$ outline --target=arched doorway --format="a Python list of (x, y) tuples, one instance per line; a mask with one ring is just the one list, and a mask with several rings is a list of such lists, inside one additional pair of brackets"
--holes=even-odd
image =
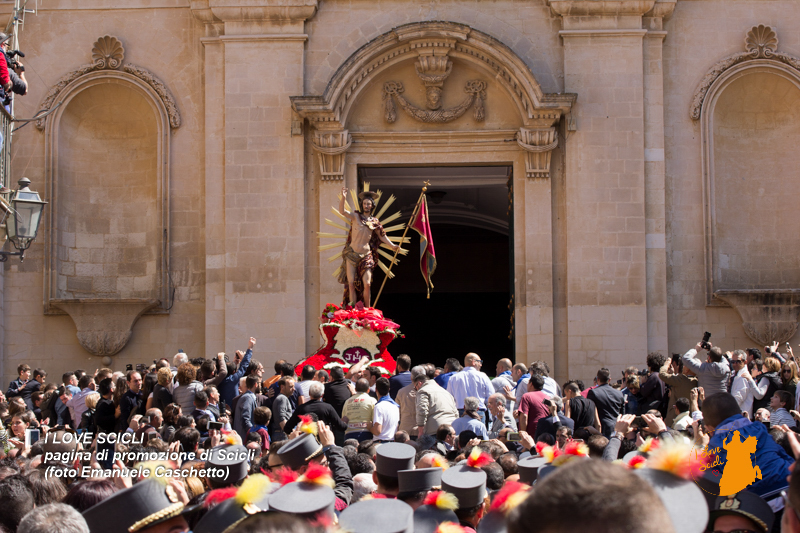
[[(550, 156), (558, 149), (558, 124), (574, 103), (577, 95), (544, 93), (524, 60), (500, 41), (467, 26), (449, 22), (422, 22), (403, 25), (372, 40), (351, 55), (332, 77), (323, 95), (292, 97), (293, 109), (312, 126), (304, 131), (308, 145), (306, 183), (308, 241), (306, 270), (307, 350), (310, 354), (319, 346), (318, 315), (327, 302), (341, 302), (342, 289), (333, 276), (328, 252), (317, 253), (316, 232), (331, 232), (326, 220), (342, 186), (354, 189), (360, 185), (360, 168), (506, 167), (504, 197), (515, 206), (505, 221), (514, 230), (503, 236), (507, 249), (508, 287), (503, 298), (503, 340), (512, 332), (512, 358), (521, 362), (540, 359), (553, 363), (553, 260), (551, 159), (557, 172), (560, 158)], [(434, 330), (444, 343), (466, 337), (481, 324), (477, 315), (466, 315), (456, 331)], [(440, 231), (442, 245), (469, 234), (473, 242), (499, 238), (486, 228), (481, 235), (473, 224), (469, 230)], [(462, 357), (476, 346), (452, 348), (446, 356)], [(412, 361), (443, 360), (439, 355), (411, 354)], [(446, 283), (440, 270), (433, 283)], [(401, 353), (394, 345), (389, 347), (392, 354)], [(449, 293), (440, 288), (436, 295)]]
[[(505, 357), (514, 359), (511, 304), (513, 289), (510, 266), (513, 262), (513, 232), (510, 222), (513, 218), (509, 201), (509, 187), (512, 171), (511, 166), (440, 167), (359, 167), (360, 183), (368, 182), (372, 190), (381, 189), (387, 199), (390, 194), (397, 198), (395, 204), (404, 215), (397, 222), (407, 222), (419, 195), (421, 183), (425, 180), (432, 182), (427, 192), (430, 221), (439, 265), (432, 279), (435, 287), (430, 299), (426, 298), (427, 291), (420, 273), (419, 235), (410, 230), (411, 243), (406, 246), (410, 251), (393, 269), (396, 277), (387, 281), (378, 305), (384, 313), (400, 324), (405, 337), (395, 340), (391, 348), (394, 353), (418, 354), (424, 360), (440, 366), (450, 357), (462, 360), (466, 353), (475, 352), (481, 355), (487, 372), (492, 373), (498, 360)], [(441, 333), (463, 331), (468, 334), (445, 335)], [(380, 274), (377, 282), (382, 283), (384, 275)]]

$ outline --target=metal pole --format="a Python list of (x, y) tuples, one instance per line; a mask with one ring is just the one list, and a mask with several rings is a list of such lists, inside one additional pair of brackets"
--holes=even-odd
[[(405, 237), (411, 223), (415, 218), (420, 208), (422, 199), (430, 182), (425, 182), (426, 186), (423, 186), (420, 196), (409, 221), (406, 225), (402, 236), (400, 240), (399, 246), (402, 246)], [(396, 258), (399, 252), (399, 247), (395, 251), (391, 263), (385, 276), (375, 300), (371, 307), (375, 308), (386, 282), (389, 277), (389, 273), (395, 263)]]

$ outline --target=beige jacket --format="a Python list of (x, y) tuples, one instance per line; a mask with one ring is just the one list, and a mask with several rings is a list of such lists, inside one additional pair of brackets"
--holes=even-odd
[(395, 401), (399, 404), (400, 414), (400, 420), (398, 430), (406, 431), (411, 435), (417, 435), (416, 412), (416, 393), (413, 382), (411, 384), (400, 389), (397, 394)]
[(459, 416), (455, 401), (452, 395), (434, 381), (429, 379), (416, 393), (416, 425), (424, 428), (424, 433), (430, 435), (434, 435), (441, 424), (452, 424)]

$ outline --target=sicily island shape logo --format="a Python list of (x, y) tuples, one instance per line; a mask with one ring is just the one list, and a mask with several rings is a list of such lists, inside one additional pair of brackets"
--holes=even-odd
[[(761, 471), (758, 465), (754, 464), (753, 455), (755, 454), (758, 442), (756, 436), (749, 436), (743, 440), (739, 431), (737, 430), (729, 433), (723, 440), (723, 448), (726, 452), (726, 458), (722, 460), (719, 448), (706, 448), (697, 453), (702, 456), (705, 464), (701, 468), (701, 476), (719, 486), (718, 496), (728, 496), (733, 495), (747, 488), (758, 479), (762, 479)], [(699, 483), (696, 478), (695, 481), (704, 491), (709, 492), (707, 485)]]

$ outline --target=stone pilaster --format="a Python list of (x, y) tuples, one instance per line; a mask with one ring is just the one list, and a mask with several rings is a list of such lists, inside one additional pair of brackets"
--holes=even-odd
[(665, 167), (663, 45), (667, 32), (663, 31), (663, 19), (670, 16), (675, 6), (675, 1), (659, 2), (645, 15), (643, 27), (649, 29), (644, 38), (644, 129), (646, 241), (647, 313), (648, 351), (660, 351), (664, 356), (668, 354), (667, 271), (666, 251), (665, 184), (666, 171)]
[(599, 366), (608, 366), (615, 376), (624, 366), (640, 363), (648, 348), (645, 173), (644, 64), (642, 16), (653, 8), (655, 1), (623, 0), (611, 2), (553, 1), (549, 2), (552, 10), (562, 16), (563, 28), (565, 91), (580, 95), (571, 113), (578, 130), (568, 133), (565, 162), (567, 263), (566, 267), (568, 362), (569, 376), (591, 377)]
[(317, 0), (265, 1), (256, 6), (245, 0), (209, 0), (195, 12), (207, 25), (205, 43), (206, 57), (206, 222), (207, 228), (206, 345), (223, 347), (230, 352), (245, 345), (248, 336), (257, 336), (259, 360), (268, 365), (280, 358), (295, 360), (305, 355), (305, 300), (301, 295), (305, 292), (304, 177), (305, 170), (303, 136), (292, 136), (293, 114), (287, 103), (290, 96), (303, 93), (304, 43), (304, 21), (315, 14)]

